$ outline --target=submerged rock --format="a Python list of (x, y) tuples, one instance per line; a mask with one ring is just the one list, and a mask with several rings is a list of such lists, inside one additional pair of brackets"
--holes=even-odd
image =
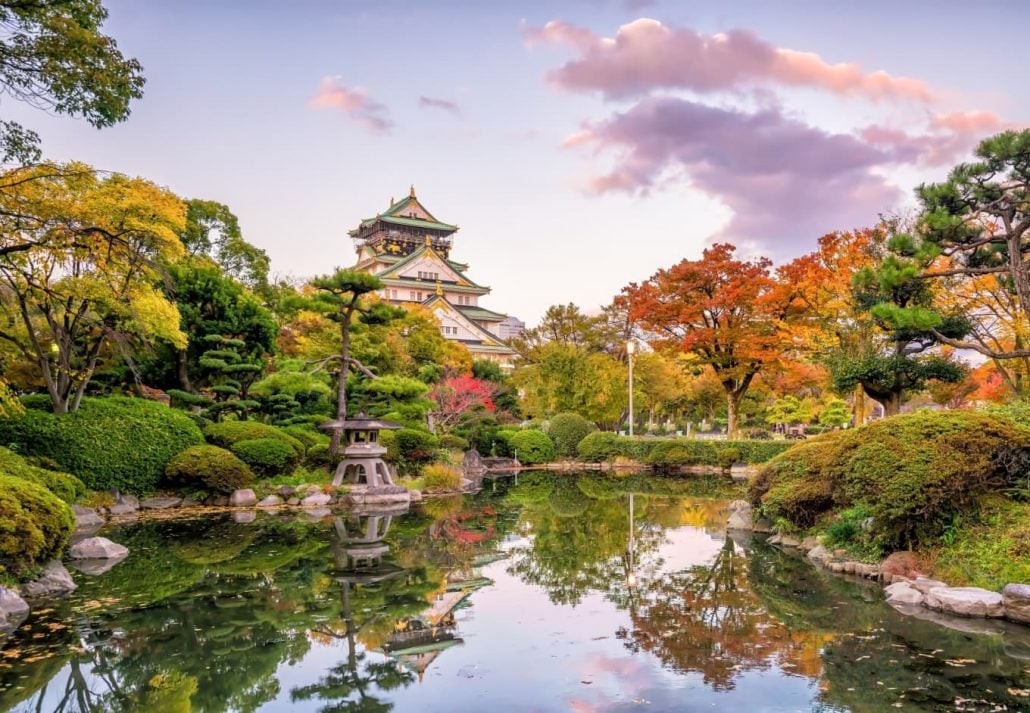
[(129, 552), (128, 548), (103, 537), (93, 537), (75, 543), (69, 550), (69, 556), (73, 559), (93, 559), (124, 558)]
[(950, 587), (944, 586), (930, 589), (925, 595), (925, 604), (928, 608), (962, 616), (995, 618), (1004, 616), (1005, 612), (1002, 595), (985, 589), (974, 587)]
[(237, 510), (232, 513), (232, 520), (237, 523), (246, 524), (254, 522), (257, 517), (257, 511), (252, 509), (244, 509), (240, 510)]
[(90, 576), (96, 576), (105, 573), (128, 557), (128, 549), (122, 556), (99, 559), (82, 559), (73, 561), (71, 565), (74, 569), (83, 574)]
[(235, 490), (229, 498), (229, 506), (234, 507), (251, 507), (257, 504), (258, 500), (253, 490), (248, 488)]
[(62, 595), (75, 590), (76, 585), (70, 574), (61, 562), (53, 560), (47, 564), (39, 578), (22, 586), (22, 594), (29, 598), (39, 598)]
[(1002, 594), (1006, 617), (1013, 621), (1030, 624), (1030, 584), (1011, 583), (1004, 587)]

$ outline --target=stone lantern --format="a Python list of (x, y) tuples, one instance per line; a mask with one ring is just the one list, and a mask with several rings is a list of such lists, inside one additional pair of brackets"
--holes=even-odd
[(320, 426), (327, 430), (342, 429), (341, 444), (341, 459), (336, 469), (332, 485), (339, 486), (345, 482), (355, 485), (364, 485), (374, 488), (394, 485), (389, 469), (382, 457), (386, 452), (386, 448), (380, 443), (379, 434), (380, 430), (396, 430), (402, 428), (400, 424), (369, 418), (363, 411), (352, 419), (331, 421)]

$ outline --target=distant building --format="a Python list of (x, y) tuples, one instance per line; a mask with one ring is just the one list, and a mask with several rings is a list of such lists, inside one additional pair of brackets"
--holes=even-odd
[(420, 203), (412, 186), (408, 197), (395, 203), (392, 199), (388, 210), (364, 220), (348, 234), (354, 239), (358, 258), (354, 268), (378, 276), (385, 285), (380, 296), (394, 304), (403, 305), (417, 303), (432, 309), (439, 321), (442, 334), (447, 338), (465, 344), (474, 359), (488, 359), (507, 367), (511, 366), (514, 353), (504, 341), (525, 328), (521, 320), (481, 307), (478, 300), (491, 292), (490, 288), (477, 284), (465, 275), (469, 265), (450, 260), (453, 237), (459, 226), (440, 222)]

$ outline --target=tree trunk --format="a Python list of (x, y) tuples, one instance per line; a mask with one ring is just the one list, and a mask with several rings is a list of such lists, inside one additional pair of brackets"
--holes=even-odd
[(187, 368), (187, 350), (178, 350), (176, 353), (176, 359), (177, 377), (180, 385), (183, 390), (189, 393), (196, 393), (190, 381)]
[(902, 404), (901, 393), (894, 392), (876, 400), (883, 406), (885, 417), (891, 417), (899, 414)]
[(744, 393), (739, 391), (727, 392), (727, 438), (731, 439), (735, 437), (737, 433), (737, 425), (739, 405)]
[(855, 386), (853, 401), (853, 414), (854, 426), (860, 426), (865, 424), (868, 416), (866, 394), (864, 389), (861, 384)]
[[(350, 368), (349, 354), (350, 350), (350, 325), (352, 310), (348, 308), (341, 322), (341, 335), (342, 339), (341, 358), (337, 394), (338, 401), (337, 410), (337, 419), (341, 421), (346, 420), (347, 413), (346, 392), (346, 381)], [(342, 428), (335, 428), (333, 432), (330, 447), (330, 455), (335, 459), (338, 455), (343, 432)]]

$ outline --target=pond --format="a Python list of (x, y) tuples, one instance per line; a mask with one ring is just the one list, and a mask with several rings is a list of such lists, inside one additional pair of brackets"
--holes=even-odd
[(723, 525), (732, 491), (722, 479), (525, 473), (491, 482), (478, 495), (426, 501), (418, 510), (315, 517), (295, 512), (246, 516), (154, 521), (109, 528), (103, 534), (130, 547), (129, 558), (101, 574), (77, 574), (78, 592), (48, 609), (40, 610), (4, 643), (0, 658), (0, 710), (31, 711), (813, 711), (1030, 711), (1030, 633), (1013, 625), (952, 621), (964, 631), (900, 614), (884, 604), (878, 588), (828, 574), (753, 538), (726, 535)]

